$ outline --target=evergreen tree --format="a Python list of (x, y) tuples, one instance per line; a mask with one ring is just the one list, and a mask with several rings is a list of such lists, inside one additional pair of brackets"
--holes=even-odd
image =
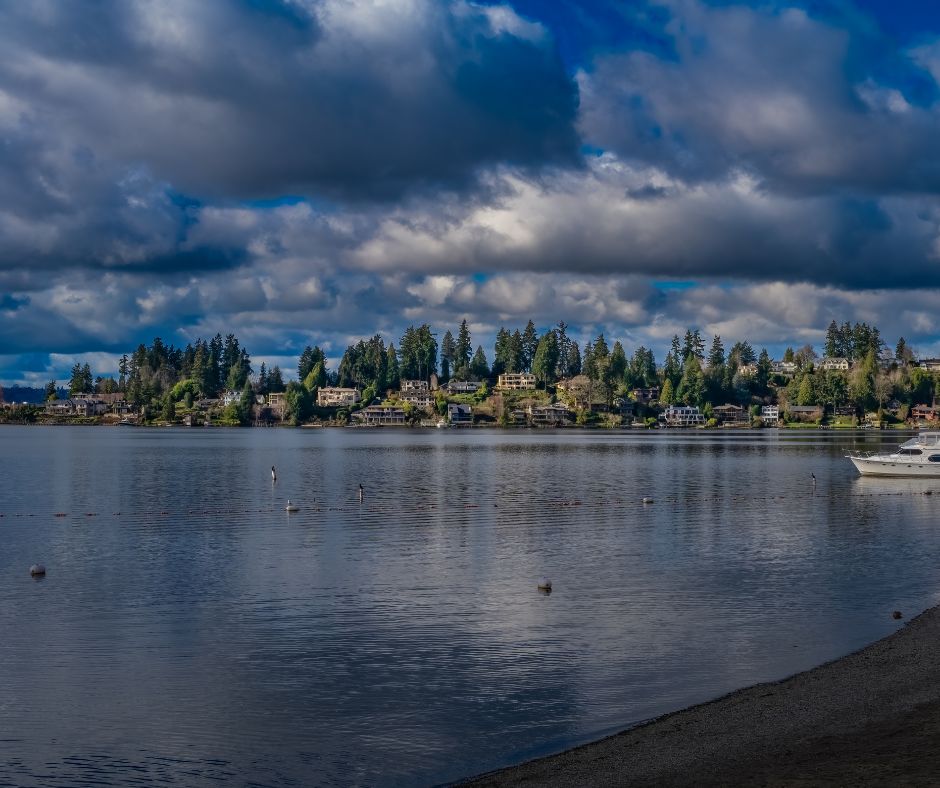
[(258, 381), (258, 393), (264, 395), (269, 392), (268, 385), (268, 376), (265, 363), (263, 361), (260, 366)]
[(762, 349), (757, 362), (757, 369), (755, 377), (755, 382), (760, 393), (762, 394), (766, 391), (772, 370), (771, 360), (766, 348)]
[(752, 347), (746, 340), (742, 342), (737, 342), (733, 345), (728, 357), (728, 365), (737, 368), (747, 365), (753, 364), (757, 361), (757, 357)]
[(54, 380), (50, 380), (46, 385), (44, 391), (44, 400), (47, 402), (56, 400), (58, 398), (57, 389), (57, 382)]
[(470, 362), (469, 371), (472, 376), (479, 380), (484, 381), (489, 377), (490, 373), (485, 354), (482, 346), (478, 346), (476, 352)]
[(556, 371), (557, 378), (564, 379), (576, 373), (571, 372), (569, 366), (570, 342), (566, 332), (568, 326), (561, 320), (553, 331), (556, 337), (556, 342), (558, 350), (558, 365)]
[(440, 352), (441, 360), (441, 382), (446, 383), (450, 378), (456, 350), (454, 339), (449, 329), (442, 339)]
[(783, 361), (788, 362), (794, 362), (794, 352), (792, 347), (787, 347), (784, 353), (783, 357)]
[(387, 351), (386, 372), (387, 383), (389, 388), (396, 389), (400, 388), (400, 372), (398, 358), (394, 345), (390, 344)]
[(813, 379), (811, 374), (807, 373), (802, 376), (797, 395), (797, 405), (806, 406), (815, 404), (815, 396), (812, 383)]
[(825, 357), (837, 357), (842, 355), (843, 345), (842, 336), (839, 328), (835, 320), (832, 320), (827, 329), (824, 350)]
[(535, 376), (538, 383), (544, 386), (555, 382), (559, 352), (557, 337), (555, 331), (548, 331), (539, 341), (533, 357), (531, 371)]
[(705, 400), (706, 383), (698, 357), (693, 352), (686, 361), (681, 379), (676, 394), (677, 401), (688, 405), (701, 406)]
[(723, 367), (725, 363), (725, 355), (723, 346), (720, 335), (714, 335), (708, 358), (708, 364), (709, 368), (714, 368)]
[(522, 335), (522, 365), (524, 371), (530, 372), (532, 367), (539, 340), (533, 321), (530, 318)]
[(666, 355), (663, 368), (663, 384), (669, 380), (671, 384), (671, 390), (674, 388), (681, 376), (681, 370), (676, 357), (671, 350)]
[[(674, 404), (674, 398), (673, 385), (669, 377), (667, 377), (662, 386), (660, 393), (659, 403), (663, 406), (668, 406)], [(671, 353), (667, 356), (671, 358)]]
[(566, 370), (568, 376), (575, 376), (581, 374), (582, 370), (582, 360), (580, 350), (576, 341), (569, 340), (567, 356)]
[(282, 373), (279, 366), (275, 365), (270, 372), (268, 376), (267, 387), (269, 393), (279, 393), (285, 391), (285, 382), (284, 384)]
[(904, 338), (900, 337), (896, 345), (895, 354), (895, 359), (904, 363), (908, 363), (909, 359), (909, 351)]
[(470, 365), (472, 351), (471, 336), (466, 319), (463, 319), (459, 328), (454, 353), (454, 371), (456, 375), (458, 370), (463, 369), (465, 377)]

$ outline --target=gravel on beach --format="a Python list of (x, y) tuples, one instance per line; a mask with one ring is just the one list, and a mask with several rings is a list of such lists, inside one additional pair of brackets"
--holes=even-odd
[(685, 709), (583, 747), (481, 776), (467, 783), (476, 786), (530, 786), (763, 785), (940, 785), (940, 622), (940, 606), (928, 610), (891, 635), (855, 653), (779, 682), (756, 685), (701, 705)]

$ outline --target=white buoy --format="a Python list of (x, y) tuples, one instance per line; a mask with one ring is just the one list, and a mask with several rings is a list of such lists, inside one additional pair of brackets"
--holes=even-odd
[(552, 584), (551, 580), (545, 577), (541, 577), (538, 582), (538, 589), (544, 591), (552, 591)]
[(40, 576), (44, 576), (46, 572), (44, 565), (40, 564), (35, 564), (30, 567), (30, 575), (34, 577)]
[(642, 503), (645, 504), (652, 504), (655, 500), (651, 497), (645, 497), (643, 498), (642, 499)]
[(276, 471), (275, 466), (272, 466), (271, 471), (272, 478), (272, 482), (276, 482), (277, 480)]
[(292, 503), (290, 499), (288, 499), (285, 509), (288, 512), (295, 512), (299, 511), (299, 507)]

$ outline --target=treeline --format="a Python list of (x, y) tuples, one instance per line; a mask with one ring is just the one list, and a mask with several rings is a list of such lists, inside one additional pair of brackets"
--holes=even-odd
[[(197, 340), (179, 349), (157, 338), (120, 359), (118, 379), (95, 377), (88, 364), (75, 364), (67, 387), (70, 394), (123, 392), (134, 407), (158, 407), (171, 417), (178, 405), (189, 408), (200, 398), (217, 399), (226, 391), (239, 393), (237, 402), (229, 402), (231, 421), (247, 421), (255, 395), (284, 392), (288, 421), (301, 422), (315, 412), (316, 391), (327, 384), (362, 389), (364, 402), (398, 388), (402, 380), (470, 380), (494, 382), (501, 373), (531, 372), (540, 388), (552, 387), (560, 380), (578, 379), (588, 398), (608, 401), (637, 389), (659, 388), (658, 402), (662, 405), (751, 404), (766, 401), (805, 405), (825, 404), (835, 406), (851, 404), (859, 409), (881, 406), (893, 399), (908, 403), (933, 401), (935, 376), (909, 366), (914, 356), (902, 337), (896, 345), (893, 364), (885, 365), (885, 344), (878, 329), (865, 323), (831, 323), (826, 334), (825, 355), (844, 357), (854, 363), (849, 372), (820, 370), (816, 351), (810, 346), (786, 350), (782, 359), (794, 365), (786, 376), (775, 370), (766, 348), (757, 353), (748, 341), (736, 341), (728, 350), (719, 335), (707, 342), (698, 329), (688, 329), (683, 337), (674, 336), (660, 367), (651, 349), (641, 346), (628, 353), (620, 339), (611, 343), (603, 333), (579, 346), (563, 321), (540, 335), (531, 319), (523, 328), (499, 328), (491, 358), (473, 339), (466, 319), (453, 330), (446, 330), (440, 342), (429, 324), (408, 327), (396, 346), (377, 334), (347, 347), (335, 371), (330, 369), (323, 349), (308, 345), (298, 359), (297, 380), (286, 382), (280, 367), (252, 369), (251, 357), (234, 334)], [(50, 380), (46, 397), (56, 397), (57, 384)]]

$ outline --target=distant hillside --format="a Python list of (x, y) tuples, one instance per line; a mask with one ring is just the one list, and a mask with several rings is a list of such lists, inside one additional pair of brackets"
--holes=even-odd
[[(44, 402), (44, 387), (9, 386), (2, 386), (2, 399), (6, 402), (25, 402), (35, 404), (40, 404)], [(67, 390), (63, 387), (58, 388), (58, 396), (64, 399), (67, 395)]]

